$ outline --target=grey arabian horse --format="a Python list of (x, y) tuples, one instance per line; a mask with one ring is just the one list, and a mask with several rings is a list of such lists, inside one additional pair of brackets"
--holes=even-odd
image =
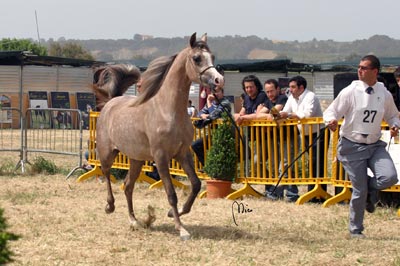
[[(213, 56), (207, 44), (207, 36), (203, 35), (200, 41), (196, 41), (196, 33), (191, 36), (189, 46), (172, 57), (161, 57), (151, 62), (148, 68), (142, 75), (142, 92), (138, 97), (128, 96), (121, 96), (109, 99), (115, 95), (122, 95), (119, 84), (124, 84), (123, 78), (131, 79), (136, 82), (140, 75), (136, 75), (137, 70), (131, 69), (132, 75), (128, 75), (127, 69), (123, 74), (114, 69), (114, 75), (109, 75), (108, 71), (102, 71), (98, 76), (94, 88), (97, 97), (105, 101), (109, 100), (104, 106), (98, 119), (96, 135), (97, 151), (103, 173), (107, 180), (108, 195), (107, 200), (106, 213), (112, 213), (115, 208), (110, 179), (110, 169), (117, 154), (121, 152), (129, 158), (130, 162), (129, 176), (125, 180), (125, 195), (127, 200), (130, 222), (132, 227), (138, 227), (139, 223), (133, 211), (132, 195), (135, 182), (140, 174), (144, 161), (155, 161), (171, 207), (168, 216), (174, 218), (175, 227), (179, 232), (182, 240), (190, 239), (190, 233), (183, 227), (179, 216), (189, 213), (202, 184), (195, 173), (192, 155), (189, 148), (193, 137), (193, 127), (187, 112), (187, 104), (191, 82), (195, 82), (213, 88), (224, 85), (224, 77), (218, 73), (213, 64)], [(177, 196), (171, 180), (169, 165), (171, 159), (175, 159), (181, 164), (191, 183), (191, 193), (181, 209), (177, 208)]]

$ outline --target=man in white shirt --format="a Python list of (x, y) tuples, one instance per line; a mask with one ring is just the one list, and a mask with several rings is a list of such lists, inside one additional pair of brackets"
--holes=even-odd
[(188, 103), (187, 110), (189, 117), (196, 117), (197, 115), (197, 108), (196, 110), (195, 106), (192, 105), (192, 102), (189, 98)]
[[(364, 209), (371, 213), (375, 211), (375, 205), (377, 201), (377, 191), (387, 188), (397, 183), (397, 173), (393, 162), (389, 154), (385, 149), (386, 143), (380, 140), (381, 134), (381, 123), (383, 119), (391, 126), (391, 135), (396, 137), (400, 123), (397, 110), (391, 94), (382, 83), (377, 81), (380, 65), (379, 59), (373, 55), (367, 55), (361, 59), (358, 68), (358, 74), (359, 80), (353, 82), (341, 91), (324, 113), (324, 119), (333, 132), (338, 128), (338, 120), (344, 117), (343, 123), (340, 129), (340, 139), (337, 149), (337, 157), (348, 174), (353, 187), (350, 205), (350, 218), (349, 229), (351, 238), (364, 238), (363, 229)], [(373, 172), (373, 178), (367, 175), (368, 167)]]
[[(301, 76), (294, 76), (289, 81), (289, 89), (291, 94), (288, 99), (288, 100), (280, 114), (281, 118), (296, 119), (300, 119), (314, 117), (322, 117), (323, 114), (319, 100), (316, 96), (315, 93), (307, 89), (307, 82), (305, 78)], [(311, 143), (309, 136), (309, 130), (306, 130), (305, 135), (305, 147), (312, 145), (311, 149), (312, 157), (312, 177), (323, 177), (324, 173), (324, 159), (326, 158), (326, 154), (324, 150), (324, 136), (319, 135), (325, 133), (325, 129), (320, 129), (320, 125), (316, 124), (312, 126), (312, 130)], [(299, 123), (298, 127), (300, 134), (302, 131), (302, 125)], [(321, 202), (323, 199), (313, 199), (312, 202)], [(308, 191), (312, 190), (314, 186), (309, 184)], [(326, 192), (327, 186), (322, 184), (322, 187)]]

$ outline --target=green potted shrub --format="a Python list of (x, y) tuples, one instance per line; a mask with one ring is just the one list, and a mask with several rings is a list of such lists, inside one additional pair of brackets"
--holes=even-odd
[[(212, 140), (210, 149), (207, 153), (204, 169), (204, 171), (211, 179), (206, 181), (207, 183), (207, 198), (218, 198), (227, 196), (231, 190), (231, 183), (235, 180), (237, 173), (237, 158), (235, 138), (232, 123), (227, 114), (222, 114), (222, 124), (220, 124), (212, 131)], [(221, 185), (225, 187), (220, 189), (217, 191), (211, 191), (215, 185), (219, 187)]]

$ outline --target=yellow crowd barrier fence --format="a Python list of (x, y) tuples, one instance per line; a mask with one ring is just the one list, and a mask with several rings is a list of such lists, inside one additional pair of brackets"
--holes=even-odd
[[(263, 188), (261, 192), (258, 185), (275, 185), (282, 174), (280, 185), (308, 185), (308, 191), (299, 197), (295, 204), (302, 204), (314, 198), (320, 198), (325, 199), (323, 206), (327, 207), (338, 202), (351, 200), (351, 183), (346, 176), (345, 172), (336, 158), (336, 148), (339, 137), (338, 130), (332, 133), (326, 128), (322, 117), (316, 117), (299, 120), (284, 120), (272, 121), (260, 120), (246, 121), (235, 130), (238, 156), (238, 175), (235, 182), (243, 185), (226, 197), (230, 199), (236, 199), (248, 195), (262, 198)], [(96, 157), (96, 124), (99, 113), (94, 111), (90, 115), (89, 142), (88, 146), (89, 154), (88, 163), (94, 166), (92, 170), (80, 176), (77, 181), (82, 181), (92, 177), (102, 175), (100, 163)], [(195, 128), (193, 139), (203, 138), (203, 143), (206, 157), (209, 149), (212, 144), (212, 130), (221, 121), (216, 121), (201, 129)], [(162, 181), (156, 181), (143, 173), (153, 171), (152, 162), (146, 162), (142, 170), (139, 180), (148, 182), (151, 188), (162, 186)], [(125, 155), (119, 154), (114, 161), (113, 168), (129, 170), (129, 160)], [(172, 159), (170, 163), (170, 174), (186, 177), (186, 174), (178, 163)], [(198, 159), (194, 154), (195, 169), (200, 179), (206, 180), (210, 178), (204, 172)], [(400, 185), (398, 184), (384, 191), (390, 192), (400, 192)], [(173, 178), (174, 186), (185, 188), (184, 184)], [(326, 186), (334, 186), (334, 191), (341, 191), (337, 193), (328, 193)], [(382, 123), (383, 129), (388, 126)]]

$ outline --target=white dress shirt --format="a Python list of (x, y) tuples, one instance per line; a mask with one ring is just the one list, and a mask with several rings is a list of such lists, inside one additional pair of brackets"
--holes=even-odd
[[(305, 89), (303, 93), (300, 95), (299, 99), (294, 98), (293, 95), (290, 95), (282, 111), (283, 112), (291, 113), (295, 113), (300, 119), (304, 118), (315, 117), (322, 117), (323, 114), (319, 100), (316, 96), (315, 93), (307, 89)], [(319, 131), (319, 126), (314, 124), (312, 132), (315, 133)], [(302, 125), (297, 125), (300, 133), (302, 129)], [(304, 133), (308, 136), (308, 131)]]
[(373, 91), (370, 95), (365, 91), (369, 86), (362, 81), (358, 80), (352, 82), (350, 85), (343, 89), (323, 114), (324, 121), (328, 122), (334, 119), (339, 120), (344, 116), (344, 121), (340, 129), (340, 135), (354, 142), (368, 144), (377, 142), (381, 137), (381, 124), (383, 119), (391, 126), (400, 126), (400, 121), (398, 115), (398, 111), (391, 94), (381, 82), (377, 82), (372, 86)]

